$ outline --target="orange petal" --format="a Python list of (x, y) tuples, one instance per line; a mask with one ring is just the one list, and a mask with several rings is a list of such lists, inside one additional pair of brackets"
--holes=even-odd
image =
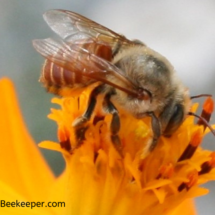
[(43, 141), (38, 144), (39, 146), (39, 147), (47, 149), (56, 151), (60, 152), (65, 155), (70, 155), (69, 152), (68, 152), (65, 150), (61, 148), (60, 144), (52, 141)]
[(194, 204), (192, 200), (185, 200), (187, 201), (183, 201), (183, 203), (179, 205), (175, 211), (170, 214), (173, 215), (183, 215), (181, 214), (186, 215), (197, 215), (197, 212), (196, 212)]
[(23, 121), (19, 108), (13, 86), (12, 82), (8, 78), (4, 78), (0, 80), (0, 136), (1, 140), (0, 142), (1, 146), (0, 151), (0, 180), (13, 188), (14, 190), (27, 198), (34, 198), (38, 196), (43, 196), (46, 191), (47, 187), (54, 181), (54, 177), (51, 171), (35, 144), (32, 138), (29, 134)]

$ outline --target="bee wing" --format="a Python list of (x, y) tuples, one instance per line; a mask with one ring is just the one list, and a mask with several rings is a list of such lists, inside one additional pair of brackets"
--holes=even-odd
[[(33, 45), (36, 50), (43, 56), (55, 64), (68, 70), (72, 72), (81, 73), (81, 75), (100, 81), (119, 89), (129, 94), (135, 96), (139, 96), (135, 89), (132, 83), (127, 79), (122, 71), (117, 67), (111, 63), (99, 57), (85, 49), (76, 44), (69, 45), (65, 42), (61, 41), (57, 41), (50, 38), (46, 39), (38, 40), (33, 40)], [(114, 82), (110, 81), (110, 76), (115, 80)], [(120, 83), (124, 83), (125, 87), (122, 87)]]
[(110, 45), (112, 48), (113, 52), (120, 46), (124, 45), (125, 46), (130, 46), (135, 44), (137, 44), (132, 41), (121, 35), (116, 33), (113, 31), (81, 15), (70, 11), (64, 10), (52, 10), (48, 11), (44, 14), (44, 18), (47, 23), (53, 31), (57, 33), (61, 38), (67, 41), (73, 41), (88, 38), (92, 38), (98, 42), (103, 42)]

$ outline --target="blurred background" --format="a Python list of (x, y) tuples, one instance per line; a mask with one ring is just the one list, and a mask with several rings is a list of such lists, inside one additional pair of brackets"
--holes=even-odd
[[(39, 76), (43, 59), (32, 47), (32, 40), (35, 39), (51, 37), (53, 33), (43, 20), (42, 15), (46, 10), (53, 9), (65, 9), (74, 11), (90, 18), (115, 31), (123, 34), (132, 39), (140, 39), (150, 47), (165, 56), (174, 66), (179, 76), (183, 81), (185, 85), (189, 87), (192, 95), (204, 93), (209, 93), (215, 95), (215, 0), (184, 0), (178, 1), (164, 0), (160, 1), (150, 0), (105, 0), (101, 1), (97, 0), (81, 0), (77, 1), (67, 0), (0, 0), (0, 42), (1, 46), (0, 51), (0, 77), (6, 76), (11, 78), (15, 84), (20, 104), (25, 121), (31, 134), (36, 143), (46, 139), (52, 140), (56, 140), (56, 125), (46, 117), (53, 105), (49, 102), (53, 96), (46, 93), (44, 89), (38, 81)], [(197, 198), (197, 208), (200, 215), (210, 215), (214, 214), (215, 208), (215, 182), (204, 185), (210, 189), (210, 194), (204, 197)], [(63, 169), (63, 160), (58, 153), (41, 150), (48, 162), (53, 168), (56, 175), (59, 175)], [(203, 147), (215, 150), (215, 139), (210, 133), (204, 140)], [(211, 122), (215, 122), (214, 116)], [(199, 99), (200, 102), (204, 99)]]

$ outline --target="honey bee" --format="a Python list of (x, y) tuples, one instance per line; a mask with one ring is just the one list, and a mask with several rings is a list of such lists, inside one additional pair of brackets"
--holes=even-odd
[(178, 78), (174, 69), (167, 59), (147, 46), (139, 40), (130, 40), (123, 36), (89, 19), (71, 11), (61, 10), (49, 10), (44, 15), (44, 19), (52, 30), (61, 37), (60, 41), (49, 38), (50, 39), (34, 40), (33, 43), (35, 49), (46, 58), (41, 74), (40, 81), (45, 85), (47, 89), (55, 89), (55, 93), (59, 94), (59, 90), (66, 87), (73, 88), (77, 87), (81, 88), (99, 81), (99, 85), (92, 90), (85, 113), (74, 122), (72, 126), (77, 127), (77, 138), (80, 144), (84, 137), (85, 124), (90, 118), (95, 108), (97, 97), (100, 93), (104, 94), (103, 108), (113, 115), (111, 125), (111, 139), (116, 149), (120, 151), (122, 147), (118, 136), (118, 132), (120, 128), (120, 121), (117, 109), (114, 104), (118, 104), (130, 113), (136, 118), (151, 117), (151, 124), (153, 133), (153, 137), (148, 150), (150, 151), (156, 146), (158, 139), (161, 135), (168, 136), (172, 135), (180, 126), (189, 112), (191, 103), (191, 98), (188, 90)]

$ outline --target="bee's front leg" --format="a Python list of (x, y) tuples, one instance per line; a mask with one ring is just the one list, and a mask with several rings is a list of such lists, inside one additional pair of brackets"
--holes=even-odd
[(82, 116), (75, 119), (72, 125), (73, 126), (75, 130), (75, 134), (77, 143), (76, 144), (76, 148), (80, 146), (83, 142), (84, 139), (85, 141), (85, 133), (88, 128), (87, 122), (89, 121), (95, 108), (96, 102), (97, 102), (97, 98), (98, 94), (102, 91), (103, 87), (103, 85), (100, 85), (93, 89), (90, 95), (87, 108), (85, 112)]
[(112, 114), (112, 118), (110, 126), (111, 136), (111, 140), (115, 148), (122, 157), (123, 157), (122, 150), (122, 146), (121, 141), (118, 135), (118, 133), (120, 129), (120, 120), (119, 116), (118, 111), (111, 101), (110, 102), (111, 94), (106, 94), (106, 95), (103, 102), (103, 106), (105, 109), (105, 111)]
[(153, 133), (153, 137), (150, 147), (151, 152), (155, 147), (157, 144), (158, 140), (161, 135), (161, 129), (160, 122), (156, 115), (155, 116), (154, 112), (147, 112), (147, 115), (151, 117), (151, 124)]

